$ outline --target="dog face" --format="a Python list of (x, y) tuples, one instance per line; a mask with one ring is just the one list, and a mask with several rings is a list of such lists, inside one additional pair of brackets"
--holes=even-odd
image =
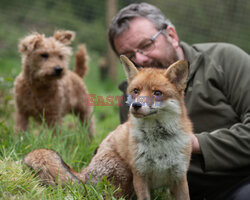
[(53, 37), (46, 37), (43, 35), (36, 33), (28, 36), (21, 40), (19, 46), (19, 50), (22, 55), (22, 58), (24, 69), (31, 78), (37, 80), (44, 80), (46, 81), (61, 78), (67, 70), (70, 56), (71, 54), (71, 48), (68, 46), (74, 38), (74, 33), (70, 31), (56, 31)]
[(155, 116), (159, 117), (159, 115), (168, 113), (169, 114), (180, 115), (182, 112), (184, 90), (186, 86), (186, 81), (188, 74), (188, 63), (185, 61), (179, 61), (173, 64), (167, 69), (145, 68), (136, 69), (132, 62), (131, 63), (128, 59), (123, 57), (122, 60), (128, 78), (129, 84), (127, 92), (129, 96), (128, 97), (128, 102), (130, 106), (130, 112), (135, 118), (151, 117)]

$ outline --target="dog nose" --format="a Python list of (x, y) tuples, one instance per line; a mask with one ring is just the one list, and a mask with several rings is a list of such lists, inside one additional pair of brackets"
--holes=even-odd
[(54, 70), (56, 74), (56, 75), (60, 75), (63, 69), (61, 68), (63, 67), (57, 66), (53, 68), (55, 69)]
[(142, 107), (142, 104), (139, 102), (134, 102), (132, 105), (132, 106), (136, 111)]

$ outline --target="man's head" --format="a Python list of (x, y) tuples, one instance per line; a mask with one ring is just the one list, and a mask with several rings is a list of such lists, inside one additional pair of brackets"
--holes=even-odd
[(172, 24), (162, 13), (158, 8), (149, 4), (145, 3), (141, 3), (139, 4), (132, 4), (124, 8), (114, 17), (109, 29), (109, 40), (111, 45), (113, 49), (117, 55), (125, 54), (137, 64), (144, 67), (148, 66), (155, 67), (166, 67), (178, 60), (183, 58), (183, 54), (181, 49), (179, 46), (179, 40), (176, 32)]

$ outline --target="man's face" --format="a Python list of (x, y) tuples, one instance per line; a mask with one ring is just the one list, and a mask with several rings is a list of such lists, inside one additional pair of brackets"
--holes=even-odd
[(130, 21), (130, 28), (118, 36), (114, 38), (115, 47), (119, 55), (130, 55), (136, 52), (133, 61), (137, 64), (143, 67), (167, 67), (171, 64), (180, 59), (183, 59), (178, 41), (178, 37), (175, 31), (171, 26), (171, 28), (167, 27), (154, 41), (154, 47), (146, 56), (141, 53), (135, 51), (141, 48), (144, 44), (146, 42), (159, 31), (154, 26), (150, 21), (145, 18), (136, 18)]

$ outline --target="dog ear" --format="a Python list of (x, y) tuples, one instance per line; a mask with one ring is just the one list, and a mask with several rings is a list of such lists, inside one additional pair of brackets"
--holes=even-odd
[(21, 53), (25, 53), (33, 51), (37, 48), (38, 48), (42, 41), (44, 37), (45, 36), (38, 33), (34, 33), (22, 39), (21, 40), (19, 44), (19, 52)]
[(171, 65), (170, 66), (167, 70), (165, 74), (169, 81), (175, 85), (178, 91), (182, 91), (185, 90), (186, 86), (186, 82), (188, 77), (189, 71), (189, 65), (188, 61), (184, 60), (181, 60), (176, 62)]
[(126, 74), (128, 81), (129, 83), (138, 73), (138, 71), (134, 64), (124, 55), (122, 55), (121, 54), (120, 59), (123, 65), (124, 70)]
[(75, 37), (75, 32), (71, 31), (56, 31), (54, 34), (54, 38), (58, 41), (66, 45), (70, 44), (74, 39)]

